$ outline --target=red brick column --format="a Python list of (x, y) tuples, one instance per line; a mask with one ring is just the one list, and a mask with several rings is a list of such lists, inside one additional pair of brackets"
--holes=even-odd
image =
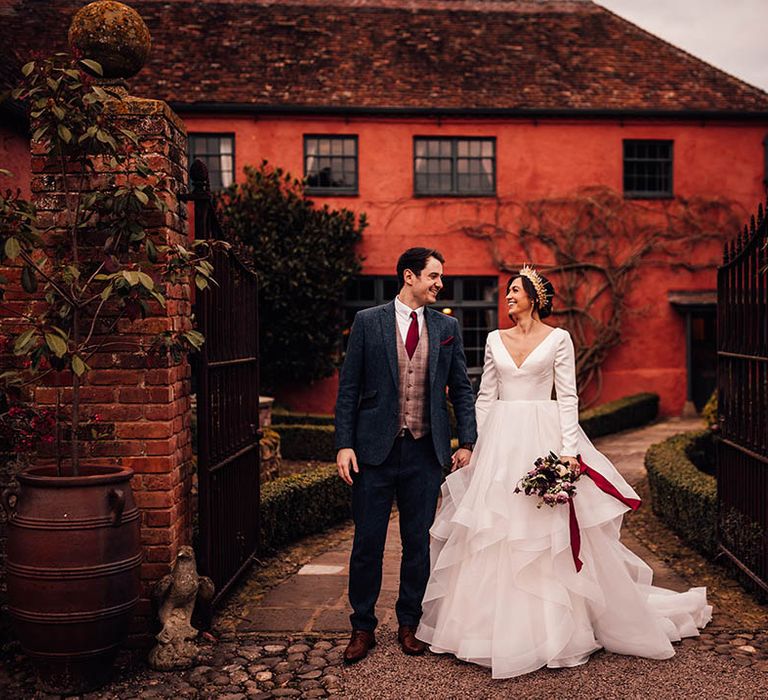
[[(191, 323), (190, 285), (176, 285), (166, 290), (167, 308), (155, 305), (151, 317), (137, 321), (121, 320), (107, 350), (88, 361), (92, 368), (80, 392), (84, 418), (97, 414), (108, 438), (90, 444), (87, 457), (96, 463), (129, 466), (135, 473), (132, 483), (138, 505), (142, 511), (142, 536), (145, 557), (142, 569), (144, 592), (134, 627), (136, 637), (146, 636), (152, 629), (151, 585), (169, 571), (180, 545), (191, 543), (191, 504), (192, 464), (190, 394), (190, 365), (186, 359), (177, 364), (163, 360), (152, 363), (135, 349), (138, 342), (148, 348), (153, 338), (162, 331), (190, 329)], [(166, 178), (168, 213), (148, 212), (146, 224), (160, 242), (182, 242), (188, 237), (186, 219), (177, 197), (186, 178), (186, 132), (183, 124), (164, 102), (128, 97), (113, 105), (122, 125), (137, 133), (142, 154), (158, 178)], [(38, 208), (41, 226), (63, 226), (66, 222), (61, 179), (53, 176), (43, 153), (33, 145), (32, 174), (33, 200)], [(55, 404), (57, 389), (43, 385), (36, 390), (36, 401), (41, 404)], [(93, 175), (84, 189), (95, 189), (109, 172), (103, 170)], [(71, 400), (71, 388), (60, 390), (64, 405)]]

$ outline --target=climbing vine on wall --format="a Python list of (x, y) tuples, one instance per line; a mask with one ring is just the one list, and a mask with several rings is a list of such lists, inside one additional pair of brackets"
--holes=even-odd
[(518, 202), (498, 199), (493, 222), (457, 223), (452, 230), (485, 242), (495, 264), (502, 273), (519, 269), (520, 263), (530, 261), (551, 278), (557, 290), (554, 312), (573, 336), (576, 349), (578, 389), (586, 406), (599, 399), (602, 385), (602, 366), (610, 351), (621, 342), (624, 323), (629, 315), (650, 311), (652, 305), (666, 300), (649, 298), (647, 308), (630, 307), (627, 296), (642, 274), (654, 268), (664, 268), (671, 274), (680, 270), (693, 271), (716, 268), (722, 252), (719, 243), (739, 227), (743, 214), (733, 202), (723, 199), (678, 197), (668, 200), (632, 200), (606, 187), (592, 187), (565, 196)]

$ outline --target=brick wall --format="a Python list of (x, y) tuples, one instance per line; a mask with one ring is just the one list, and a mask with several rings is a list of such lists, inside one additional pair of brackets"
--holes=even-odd
[[(137, 503), (142, 512), (142, 537), (145, 558), (142, 567), (144, 592), (134, 625), (134, 641), (148, 640), (153, 616), (150, 595), (153, 582), (168, 573), (180, 545), (191, 543), (191, 513), (192, 461), (190, 391), (191, 370), (187, 359), (177, 364), (162, 359), (147, 367), (147, 359), (136, 353), (135, 344), (142, 341), (147, 347), (155, 335), (165, 330), (183, 330), (191, 327), (191, 302), (189, 285), (176, 285), (166, 289), (167, 307), (154, 306), (152, 316), (140, 321), (120, 320), (107, 351), (94, 356), (89, 362), (92, 368), (81, 391), (82, 410), (86, 417), (97, 413), (108, 437), (88, 446), (89, 459), (95, 463), (129, 466), (135, 473), (132, 484)], [(128, 97), (114, 105), (121, 124), (138, 134), (142, 152), (157, 176), (168, 178), (167, 213), (148, 212), (146, 225), (165, 242), (181, 242), (188, 236), (185, 213), (177, 198), (186, 178), (186, 131), (181, 121), (164, 102)], [(32, 199), (37, 204), (41, 225), (61, 226), (65, 221), (60, 179), (52, 176), (43, 153), (33, 145), (32, 172)], [(41, 405), (55, 404), (57, 388), (39, 385), (34, 399)], [(96, 187), (108, 170), (95, 172), (85, 189)], [(65, 404), (71, 399), (71, 389), (60, 390)]]

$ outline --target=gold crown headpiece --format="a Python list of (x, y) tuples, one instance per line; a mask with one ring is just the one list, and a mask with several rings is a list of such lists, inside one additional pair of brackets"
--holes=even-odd
[(544, 283), (538, 274), (535, 269), (526, 264), (520, 269), (519, 274), (527, 278), (531, 282), (534, 287), (539, 304), (539, 309), (545, 306), (548, 300), (548, 295)]

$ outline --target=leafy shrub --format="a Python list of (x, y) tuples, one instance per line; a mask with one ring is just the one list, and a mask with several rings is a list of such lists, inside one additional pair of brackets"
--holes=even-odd
[(272, 390), (287, 378), (292, 382), (308, 382), (329, 376), (335, 371), (343, 320), (340, 310), (346, 284), (360, 269), (361, 260), (355, 249), (367, 224), (364, 213), (359, 216), (347, 209), (316, 208), (303, 194), (303, 183), (281, 169), (271, 167), (265, 161), (258, 167), (245, 167), (246, 182), (232, 186), (219, 196), (219, 204), (223, 228), (240, 239), (252, 255), (252, 263), (260, 280), (260, 341), (262, 390)]
[(716, 389), (712, 394), (703, 408), (701, 414), (705, 423), (710, 430), (716, 430), (719, 428), (718, 417), (718, 395)]
[(659, 395), (651, 393), (640, 393), (602, 404), (581, 413), (579, 419), (580, 425), (590, 438), (594, 438), (647, 424), (655, 419), (658, 415)]
[(693, 431), (674, 436), (651, 447), (646, 454), (645, 459), (654, 513), (689, 544), (711, 558), (717, 551), (716, 523), (717, 515), (716, 481), (714, 477), (701, 471), (691, 460), (689, 456), (707, 435), (706, 431)]
[(311, 471), (274, 480), (261, 487), (261, 544), (263, 549), (272, 550), (305, 536), (321, 532), (327, 528), (351, 517), (351, 489), (339, 477), (334, 465), (326, 465)]
[(336, 452), (334, 437), (335, 430), (333, 425), (274, 424), (270, 427), (280, 435), (281, 443), (281, 454), (283, 458), (294, 460), (315, 460), (335, 462)]

